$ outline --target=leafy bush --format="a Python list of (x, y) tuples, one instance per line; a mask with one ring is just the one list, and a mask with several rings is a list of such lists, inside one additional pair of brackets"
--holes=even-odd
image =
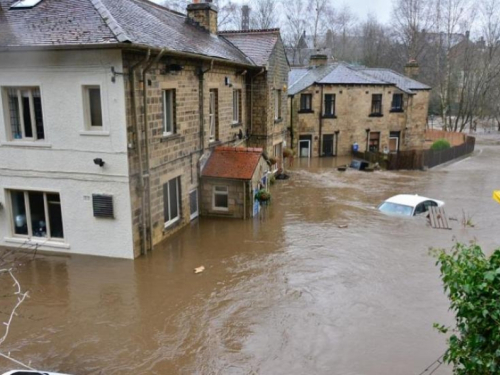
[(255, 198), (257, 200), (260, 202), (268, 202), (271, 198), (271, 194), (267, 191), (265, 189), (261, 189), (256, 193)]
[(445, 139), (441, 139), (437, 140), (432, 144), (431, 149), (436, 151), (445, 150), (451, 148), (451, 146), (449, 142)]
[(271, 157), (269, 158), (269, 162), (271, 165), (275, 165), (277, 163), (277, 159), (275, 157)]
[(292, 157), (294, 154), (293, 150), (290, 148), (285, 148), (283, 151), (283, 157), (285, 158)]
[(442, 333), (453, 332), (448, 341), (448, 349), (444, 356), (444, 362), (454, 365), (454, 374), (465, 375), (500, 374), (500, 249), (496, 250), (488, 259), (476, 243), (469, 246), (458, 244), (449, 252), (442, 250), (436, 251), (437, 263), (440, 267), (442, 281), (450, 302), (451, 311), (455, 314), (456, 326), (452, 328), (438, 325), (433, 325)]

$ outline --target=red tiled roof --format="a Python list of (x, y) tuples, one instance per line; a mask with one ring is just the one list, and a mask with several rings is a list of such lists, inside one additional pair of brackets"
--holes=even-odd
[(251, 180), (262, 156), (263, 148), (249, 148), (227, 147), (219, 147), (214, 150), (202, 172), (202, 177), (224, 178), (229, 179)]

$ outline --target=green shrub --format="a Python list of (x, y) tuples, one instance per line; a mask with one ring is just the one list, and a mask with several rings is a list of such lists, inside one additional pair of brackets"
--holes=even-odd
[(451, 148), (451, 146), (449, 142), (445, 139), (441, 139), (437, 140), (432, 144), (431, 149), (436, 151), (445, 150)]

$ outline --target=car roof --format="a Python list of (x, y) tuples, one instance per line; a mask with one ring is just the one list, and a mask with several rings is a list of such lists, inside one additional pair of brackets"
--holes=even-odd
[(433, 199), (417, 195), (404, 194), (400, 194), (392, 197), (386, 200), (386, 202), (404, 205), (410, 206), (414, 207), (423, 202), (429, 200), (437, 202), (441, 202), (440, 201)]

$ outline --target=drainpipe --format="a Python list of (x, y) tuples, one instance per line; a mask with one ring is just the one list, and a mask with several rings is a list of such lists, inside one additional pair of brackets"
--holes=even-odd
[(258, 73), (251, 77), (250, 88), (250, 92), (251, 98), (250, 103), (251, 101), (250, 110), (250, 135), (249, 139), (252, 136), (253, 132), (253, 99), (254, 83), (254, 79), (265, 72), (265, 68), (261, 68), (263, 69)]
[(319, 123), (319, 148), (318, 155), (321, 156), (322, 156), (322, 136), (323, 116), (323, 101), (324, 103), (323, 96), (324, 87), (325, 86), (321, 85), (321, 91), (320, 104)]
[(294, 102), (294, 96), (293, 94), (290, 98), (291, 103), (290, 108), (290, 131), (291, 143), (290, 147), (293, 151), (294, 147), (294, 131), (293, 118), (293, 114), (294, 106), (293, 108)]
[(132, 66), (129, 73), (130, 77), (131, 91), (132, 120), (136, 135), (137, 148), (139, 163), (139, 171), (140, 177), (139, 179), (141, 195), (141, 208), (140, 227), (142, 232), (141, 251), (141, 255), (146, 254), (146, 244), (144, 212), (145, 212), (144, 189), (143, 168), (142, 139), (137, 113), (136, 105), (137, 101), (136, 94), (136, 69), (146, 63), (150, 59), (151, 51), (149, 48), (145, 58)]
[(214, 60), (211, 60), (210, 67), (204, 70), (203, 71), (203, 66), (200, 67), (198, 72), (199, 80), (199, 107), (200, 135), (200, 143), (201, 155), (203, 155), (205, 150), (204, 143), (204, 75), (213, 69)]
[(246, 196), (246, 181), (243, 181), (243, 214), (243, 219), (246, 220), (246, 201), (247, 197)]
[[(144, 68), (143, 73), (143, 84), (144, 88), (143, 101), (144, 111), (143, 109), (144, 127), (145, 155), (145, 168), (143, 178), (145, 181), (147, 178), (147, 189), (144, 190), (147, 194), (147, 198), (145, 197), (146, 205), (147, 203), (148, 212), (146, 233), (148, 233), (149, 250), (153, 250), (152, 225), (151, 194), (150, 162), (149, 147), (149, 139), (147, 99), (148, 98), (147, 91), (147, 75), (149, 71), (153, 65), (157, 64), (166, 51), (166, 49), (162, 49), (153, 61), (149, 62), (149, 64)], [(149, 228), (149, 233), (147, 230)]]

